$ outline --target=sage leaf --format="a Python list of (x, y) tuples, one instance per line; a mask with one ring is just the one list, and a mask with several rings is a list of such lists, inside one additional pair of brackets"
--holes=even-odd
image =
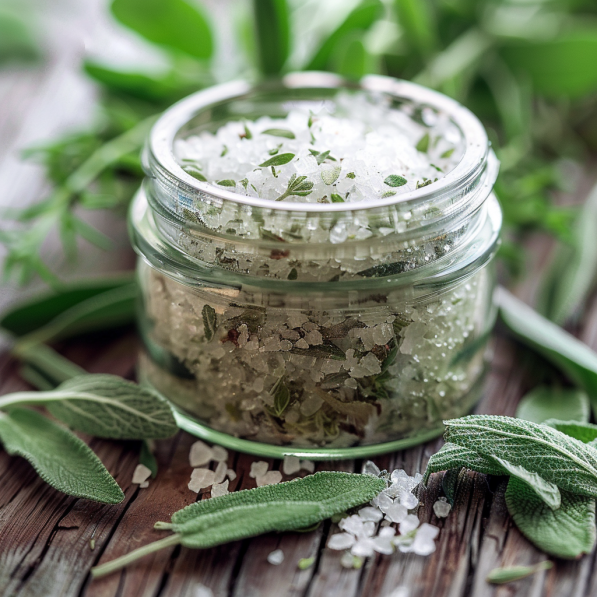
[(215, 182), (220, 186), (230, 187), (234, 187), (236, 186), (236, 182), (234, 180), (228, 179), (224, 179), (226, 180), (222, 180)]
[(501, 318), (506, 325), (521, 341), (530, 346), (562, 371), (577, 385), (584, 389), (590, 397), (594, 412), (597, 404), (597, 354), (586, 345), (564, 330), (539, 314), (500, 286), (495, 295), (495, 299), (498, 304)]
[(430, 138), (429, 133), (425, 133), (415, 146), (418, 151), (423, 153), (427, 153), (428, 150), (430, 145)]
[(340, 195), (336, 193), (332, 193), (331, 196), (331, 201), (332, 203), (336, 203), (345, 202), (341, 195)]
[(112, 13), (117, 20), (151, 42), (173, 50), (183, 52), (197, 59), (203, 60), (211, 58), (213, 50), (213, 38), (211, 29), (204, 15), (200, 5), (182, 0), (113, 0), (111, 7)]
[(543, 423), (559, 431), (584, 443), (589, 444), (597, 439), (597, 425), (591, 424), (586, 422), (570, 421), (565, 421), (553, 419), (549, 419)]
[(386, 482), (374, 476), (340, 472), (319, 472), (303, 478), (253, 489), (234, 492), (227, 495), (194, 503), (173, 514), (171, 523), (156, 523), (156, 528), (173, 530), (175, 534), (134, 551), (127, 555), (92, 569), (93, 578), (103, 576), (121, 568), (143, 556), (168, 546), (179, 544), (192, 548), (208, 548), (225, 543), (274, 531), (286, 531), (306, 528), (320, 521), (369, 501), (386, 488)]
[(553, 567), (553, 563), (549, 561), (544, 561), (532, 566), (514, 566), (494, 569), (487, 575), (486, 582), (493, 584), (505, 584), (526, 578), (541, 571), (550, 569)]
[(549, 319), (560, 325), (576, 312), (583, 303), (594, 285), (597, 272), (597, 237), (595, 233), (597, 226), (597, 184), (583, 205), (574, 224), (572, 234), (572, 244), (558, 244), (555, 256), (545, 274), (539, 293), (538, 310)]
[(77, 306), (86, 301), (104, 293), (118, 288), (130, 286), (134, 281), (134, 276), (129, 274), (79, 281), (62, 286), (60, 290), (43, 294), (31, 300), (20, 304), (4, 313), (0, 319), (0, 326), (15, 336), (23, 336), (44, 327), (70, 309)]
[(259, 167), (264, 167), (277, 166), (284, 165), (290, 162), (296, 155), (292, 153), (283, 153), (274, 156), (259, 165)]
[(451, 506), (454, 506), (456, 493), (460, 474), (463, 470), (463, 467), (446, 470), (442, 479), (442, 488), (445, 495), (447, 499)]
[(263, 134), (280, 137), (291, 139), (295, 139), (295, 135), (292, 131), (288, 129), (283, 129), (274, 128), (265, 130), (260, 134)]
[(321, 178), (325, 185), (333, 185), (337, 181), (339, 177), (341, 172), (341, 166), (335, 166), (337, 167), (321, 170)]
[(210, 305), (206, 304), (202, 310), (202, 316), (204, 327), (204, 331), (205, 337), (208, 342), (212, 340), (215, 334), (217, 327), (217, 319), (215, 310)]
[(551, 427), (509, 417), (485, 415), (472, 415), (445, 422), (446, 430), (445, 441), (454, 443), (484, 456), (505, 460), (514, 465), (520, 466), (567, 491), (587, 496), (597, 497), (597, 451), (579, 441), (556, 430)]
[(69, 379), (54, 390), (43, 392), (19, 392), (5, 395), (0, 398), (0, 408), (4, 409), (19, 405), (43, 405), (56, 417), (71, 427), (94, 436), (116, 439), (136, 439), (163, 438), (173, 436), (178, 429), (170, 406), (167, 401), (154, 392), (116, 376), (105, 374), (88, 374)]
[(576, 558), (592, 550), (596, 538), (595, 519), (595, 499), (561, 490), (561, 507), (556, 510), (549, 509), (527, 485), (512, 477), (509, 481), (505, 497), (508, 510), (517, 526), (525, 537), (544, 552), (562, 558)]
[(581, 390), (556, 388), (544, 386), (536, 388), (523, 397), (516, 410), (516, 417), (537, 423), (542, 423), (549, 419), (554, 419), (587, 422), (590, 414), (590, 402), (586, 393)]
[(120, 503), (124, 498), (123, 492), (98, 458), (85, 443), (71, 432), (35, 411), (17, 408), (12, 408), (9, 413), (0, 412), (0, 440), (8, 454), (20, 456), (28, 460), (42, 479), (53, 487), (66, 494), (99, 502), (111, 504)]
[(397, 175), (390, 175), (384, 180), (384, 184), (391, 187), (399, 187), (404, 185), (407, 184), (407, 179), (401, 176)]
[(277, 416), (282, 415), (288, 405), (290, 401), (290, 393), (287, 386), (284, 382), (284, 377), (281, 377), (274, 385), (270, 393), (274, 400), (274, 410)]
[(146, 439), (141, 441), (141, 448), (139, 456), (139, 464), (142, 464), (148, 468), (151, 472), (151, 477), (154, 478), (156, 477), (158, 470), (158, 466), (157, 461)]
[(431, 457), (423, 478), (423, 483), (427, 483), (431, 473), (446, 470), (465, 468), (488, 475), (506, 475), (515, 476), (525, 483), (550, 507), (554, 509), (560, 507), (560, 493), (557, 485), (547, 481), (537, 474), (529, 471), (521, 465), (517, 466), (502, 458), (479, 454), (474, 451), (458, 445), (446, 443), (441, 450)]

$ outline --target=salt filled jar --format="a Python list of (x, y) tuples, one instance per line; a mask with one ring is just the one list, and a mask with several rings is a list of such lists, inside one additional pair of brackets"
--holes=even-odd
[(486, 370), (486, 344), (496, 315), (491, 299), (495, 283), (493, 260), (501, 224), (501, 211), (492, 189), (499, 168), (482, 125), (472, 113), (448, 97), (412, 83), (379, 76), (365, 77), (358, 85), (325, 73), (301, 73), (258, 85), (238, 81), (197, 92), (168, 109), (152, 128), (144, 156), (145, 180), (130, 209), (130, 231), (139, 259), (138, 271), (142, 300), (138, 318), (143, 345), (139, 368), (140, 379), (171, 400), (180, 426), (198, 436), (242, 451), (272, 457), (295, 454), (313, 458), (362, 457), (411, 446), (442, 434), (442, 420), (465, 415), (479, 399)]

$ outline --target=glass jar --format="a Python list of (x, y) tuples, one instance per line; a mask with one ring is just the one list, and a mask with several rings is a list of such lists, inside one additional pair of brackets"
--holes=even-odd
[[(167, 110), (153, 128), (144, 155), (145, 181), (130, 210), (130, 228), (133, 244), (140, 257), (138, 269), (142, 298), (139, 319), (143, 348), (139, 366), (140, 379), (172, 401), (181, 427), (200, 437), (242, 451), (272, 457), (295, 454), (311, 458), (362, 457), (408, 447), (442, 434), (442, 420), (465, 415), (479, 399), (486, 366), (486, 344), (495, 319), (492, 295), (495, 283), (493, 260), (501, 224), (501, 211), (492, 190), (499, 166), (481, 124), (472, 113), (444, 95), (408, 82), (377, 76), (365, 77), (358, 85), (325, 73), (300, 73), (256, 86), (237, 81), (193, 94)], [(285, 117), (292, 108), (327, 104), (333, 110), (336, 97), (359, 93), (373, 102), (388, 102), (425, 124), (439, 117), (447, 118), (459, 136), (462, 158), (443, 178), (433, 184), (392, 197), (349, 203), (276, 202), (241, 195), (195, 179), (176, 162), (173, 149), (176, 140), (206, 129), (213, 132), (230, 120)]]

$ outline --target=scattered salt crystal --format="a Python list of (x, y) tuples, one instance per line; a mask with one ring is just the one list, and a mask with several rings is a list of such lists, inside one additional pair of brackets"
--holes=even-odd
[(441, 497), (434, 503), (433, 508), (435, 515), (439, 518), (446, 518), (451, 510), (451, 505), (447, 501), (446, 497)]
[(440, 529), (427, 523), (423, 523), (417, 531), (415, 538), (412, 545), (412, 551), (418, 555), (427, 556), (434, 552), (436, 548), (435, 541)]
[(405, 520), (408, 515), (407, 508), (403, 505), (399, 503), (393, 503), (390, 507), (386, 509), (385, 513), (388, 520), (395, 523), (401, 523)]
[(237, 477), (237, 476), (236, 472), (232, 469), (227, 469), (226, 474), (230, 480), (230, 481), (234, 481)]
[(273, 551), (267, 556), (267, 560), (270, 564), (275, 565), (280, 565), (284, 560), (284, 554), (282, 550), (278, 549)]
[(146, 481), (151, 475), (151, 470), (143, 464), (138, 464), (135, 469), (133, 474), (132, 483), (135, 484), (140, 484)]
[(388, 509), (394, 504), (394, 500), (390, 496), (383, 492), (371, 501), (372, 505), (378, 508), (383, 512), (386, 513)]
[(417, 497), (413, 495), (410, 491), (402, 491), (399, 496), (400, 503), (410, 510), (415, 508), (419, 505), (419, 501)]
[(351, 553), (347, 551), (343, 554), (341, 559), (340, 562), (342, 566), (343, 567), (349, 569), (357, 568), (361, 566), (355, 566), (355, 560), (358, 559), (354, 557)]
[(375, 522), (379, 521), (383, 518), (383, 514), (378, 508), (370, 507), (367, 507), (360, 509), (358, 513), (359, 517), (366, 521), (370, 521)]
[(314, 473), (315, 467), (315, 462), (307, 460), (301, 460), (300, 462), (300, 466), (301, 470), (305, 470), (311, 473)]
[(215, 445), (211, 448), (212, 450), (212, 459), (218, 462), (228, 461), (228, 453), (226, 449), (221, 446)]
[(356, 542), (356, 538), (351, 534), (345, 532), (343, 533), (339, 533), (332, 535), (328, 541), (328, 548), (335, 550), (343, 550), (351, 548)]
[(417, 516), (412, 514), (408, 514), (400, 524), (400, 533), (404, 535), (416, 529), (419, 525), (419, 520)]
[(214, 597), (214, 595), (210, 588), (203, 586), (205, 585), (199, 585), (194, 588), (192, 595), (192, 597)]
[(256, 483), (258, 487), (262, 487), (262, 486), (278, 484), (282, 481), (282, 473), (279, 471), (272, 471), (274, 470), (268, 472), (261, 476), (256, 476)]
[(381, 528), (378, 536), (372, 539), (373, 545), (373, 549), (377, 552), (383, 554), (390, 554), (394, 552), (394, 547), (392, 542), (395, 532), (393, 528), (389, 527)]
[(321, 333), (317, 329), (312, 331), (308, 332), (305, 336), (304, 340), (310, 345), (321, 345), (323, 342), (323, 338)]
[(214, 484), (219, 484), (223, 482), (226, 476), (227, 468), (226, 463), (222, 461), (223, 462), (219, 462), (216, 468), (214, 476)]
[(197, 493), (202, 489), (206, 488), (212, 485), (214, 481), (215, 473), (209, 469), (201, 468), (197, 468), (192, 471), (191, 479), (188, 485), (189, 489)]
[(410, 594), (408, 587), (400, 586), (402, 587), (398, 587), (394, 590), (388, 595), (385, 597), (409, 597), (409, 592)]
[(229, 480), (226, 480), (220, 483), (213, 483), (211, 491), (211, 496), (212, 498), (221, 496), (229, 494), (228, 486), (229, 488)]
[(213, 453), (211, 448), (206, 444), (200, 440), (197, 440), (191, 447), (189, 455), (189, 459), (191, 467), (199, 467), (209, 463), (213, 458)]
[(363, 528), (364, 523), (363, 519), (356, 515), (346, 517), (339, 522), (339, 528), (345, 531), (354, 535), (357, 535), (361, 533)]
[(364, 474), (378, 477), (379, 476), (381, 472), (377, 465), (371, 461), (366, 461), (363, 465), (362, 470), (362, 474)]
[(285, 455), (283, 462), (283, 471), (285, 475), (292, 475), (300, 471), (301, 467), (301, 463), (298, 457), (291, 455)]
[(147, 488), (149, 485), (149, 481), (145, 481), (139, 484), (140, 489), (141, 488)]
[(307, 397), (300, 407), (300, 411), (305, 417), (309, 417), (316, 413), (321, 407), (324, 401), (317, 395), (312, 395)]
[(251, 469), (249, 475), (252, 478), (256, 478), (265, 475), (268, 470), (269, 466), (268, 462), (262, 461), (256, 461), (251, 464)]
[(358, 539), (356, 543), (352, 546), (351, 550), (351, 554), (355, 556), (362, 557), (369, 557), (373, 555), (374, 551), (375, 543), (373, 539), (369, 537), (364, 537)]

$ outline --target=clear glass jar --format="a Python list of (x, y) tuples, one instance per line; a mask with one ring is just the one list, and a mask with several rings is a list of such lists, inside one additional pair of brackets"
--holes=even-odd
[[(180, 426), (198, 436), (242, 451), (274, 457), (297, 453), (311, 458), (362, 457), (410, 446), (441, 434), (443, 419), (465, 415), (479, 398), (486, 367), (486, 343), (496, 316), (491, 297), (495, 285), (493, 260), (501, 224), (501, 210), (491, 190), (499, 168), (483, 127), (473, 114), (446, 96), (408, 82), (377, 76), (365, 77), (358, 85), (324, 73), (299, 73), (256, 87), (244, 82), (221, 85), (192, 95), (167, 110), (153, 128), (144, 156), (146, 179), (130, 210), (130, 228), (133, 244), (140, 257), (138, 270), (143, 299), (138, 318), (144, 347), (140, 360), (140, 378), (166, 396), (175, 406)], [(463, 156), (452, 170), (436, 183), (399, 196), (352, 203), (279, 203), (245, 196), (198, 181), (179, 167), (172, 149), (177, 139), (202, 130), (214, 131), (230, 120), (283, 117), (295, 106), (334, 101), (339, 93), (357, 93), (391, 102), (417, 117), (447, 116), (459, 133)]]

